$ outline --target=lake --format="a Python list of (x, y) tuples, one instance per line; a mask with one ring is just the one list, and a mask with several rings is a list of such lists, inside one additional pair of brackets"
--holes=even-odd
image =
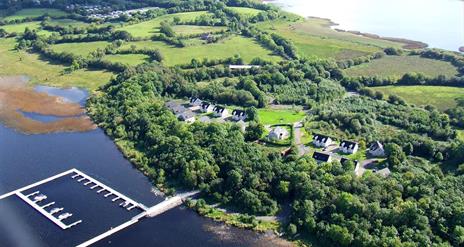
[[(110, 138), (100, 129), (83, 132), (26, 135), (0, 124), (0, 195), (73, 168), (77, 169), (137, 201), (149, 206), (155, 205), (165, 199), (156, 194), (150, 181), (124, 158)], [(63, 231), (17, 197), (13, 196), (0, 201), (0, 246), (13, 246), (17, 247), (28, 246), (73, 246), (101, 233), (108, 230), (112, 226), (117, 226), (134, 215), (126, 212), (117, 206), (113, 206), (101, 196), (95, 197), (96, 193), (84, 188), (82, 184), (68, 182), (72, 179), (67, 180), (61, 179), (42, 185), (37, 189), (45, 193), (63, 205), (78, 217), (86, 217), (87, 221), (70, 229)], [(226, 226), (206, 218), (201, 217), (191, 210), (180, 206), (156, 217), (143, 219), (134, 225), (97, 243), (96, 246), (245, 246), (269, 246), (269, 241), (273, 241), (273, 236)], [(37, 91), (65, 97), (68, 101), (83, 103), (87, 94), (83, 91), (74, 88), (69, 90), (44, 87), (36, 87)], [(50, 119), (31, 116), (37, 120), (46, 122)], [(71, 191), (74, 197), (65, 196)]]
[(339, 24), (338, 28), (346, 30), (354, 30), (363, 32), (376, 34), (387, 37), (403, 38), (425, 42), (431, 47), (457, 51), (459, 47), (464, 46), (464, 1), (458, 0), (275, 0), (268, 1), (281, 7), (286, 10), (306, 17), (311, 16), (324, 18), (328, 18)]

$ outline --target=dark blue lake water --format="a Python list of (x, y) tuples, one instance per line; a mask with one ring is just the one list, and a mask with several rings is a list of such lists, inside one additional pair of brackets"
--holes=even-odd
[[(0, 195), (73, 168), (77, 168), (92, 177), (133, 199), (148, 206), (158, 203), (164, 199), (156, 195), (149, 180), (137, 170), (125, 159), (111, 140), (99, 129), (83, 133), (63, 133), (32, 135), (25, 135), (0, 124)], [(39, 190), (47, 194), (50, 199), (59, 203), (73, 214), (74, 219), (86, 219), (82, 224), (68, 230), (62, 230), (16, 196), (10, 197), (0, 201), (0, 246), (73, 246), (101, 233), (130, 219), (134, 213), (129, 213), (100, 195), (67, 177), (65, 177), (40, 186)], [(144, 219), (136, 224), (96, 244), (96, 246), (254, 246), (258, 245), (266, 246), (266, 242), (262, 239), (262, 235), (249, 231), (228, 227), (199, 216), (191, 210), (178, 207), (157, 217)], [(75, 99), (81, 103), (82, 99)]]

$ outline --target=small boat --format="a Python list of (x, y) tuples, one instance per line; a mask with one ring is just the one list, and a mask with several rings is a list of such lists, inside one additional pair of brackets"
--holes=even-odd
[(34, 202), (36, 203), (44, 200), (47, 199), (47, 196), (43, 194), (41, 194), (39, 195), (34, 197)]
[(65, 208), (54, 208), (50, 211), (50, 215), (51, 213), (52, 215), (57, 213), (63, 210)]
[(70, 213), (64, 213), (58, 216), (59, 221), (60, 220), (63, 220), (67, 218), (72, 216), (72, 214)]
[(119, 205), (124, 208), (131, 204), (130, 202), (126, 201), (119, 204)]

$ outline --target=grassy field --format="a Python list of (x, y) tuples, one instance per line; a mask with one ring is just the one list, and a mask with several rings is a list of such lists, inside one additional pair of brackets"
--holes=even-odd
[(204, 26), (186, 25), (175, 25), (177, 26), (173, 26), (173, 29), (177, 35), (187, 35), (196, 34), (220, 32), (221, 31), (226, 30), (226, 27), (210, 26)]
[(85, 56), (89, 55), (92, 52), (98, 49), (103, 49), (110, 44), (109, 42), (105, 41), (95, 41), (97, 42), (93, 42), (71, 43), (65, 43), (53, 45), (51, 47), (54, 51), (59, 52), (67, 52)]
[(366, 76), (374, 76), (385, 77), (398, 78), (409, 72), (417, 72), (431, 77), (435, 77), (439, 75), (452, 76), (458, 74), (457, 69), (452, 64), (447, 62), (424, 58), (417, 56), (387, 56), (380, 59), (374, 60), (369, 63), (358, 65), (345, 70), (346, 74), (351, 77)]
[(54, 26), (59, 25), (59, 26), (63, 26), (68, 27), (66, 26), (77, 27), (82, 27), (89, 26), (90, 24), (83, 22), (71, 19), (53, 19), (49, 21), (50, 24)]
[(301, 120), (305, 117), (305, 113), (301, 111), (297, 112), (293, 110), (287, 110), (265, 109), (258, 109), (259, 118), (261, 123), (265, 125), (284, 124), (291, 124), (295, 122), (297, 122)]
[(183, 21), (190, 21), (202, 15), (206, 14), (210, 15), (210, 13), (203, 11), (198, 11), (196, 12), (189, 12), (172, 14), (166, 15), (153, 19), (149, 21), (139, 23), (125, 26), (117, 28), (117, 30), (123, 30), (128, 32), (135, 37), (149, 37), (159, 32), (160, 23), (164, 21), (171, 21), (173, 18), (178, 17)]
[(278, 34), (291, 40), (297, 48), (300, 55), (306, 57), (318, 57), (340, 59), (345, 59), (357, 57), (379, 51), (383, 48), (390, 47), (401, 47), (401, 44), (393, 42), (364, 37), (344, 32), (338, 32), (330, 28), (330, 22), (324, 19), (314, 18), (304, 19), (290, 15), (286, 18), (294, 21), (281, 20), (277, 20), (260, 23), (256, 25), (261, 29)]
[(382, 92), (387, 95), (391, 94), (395, 94), (405, 99), (409, 103), (419, 105), (425, 105), (429, 104), (437, 107), (438, 109), (443, 110), (456, 106), (455, 98), (464, 97), (464, 88), (453, 87), (439, 86), (386, 86), (384, 87), (373, 87), (374, 90)]
[[(14, 24), (10, 25), (0, 26), (0, 28), (4, 29), (6, 32), (11, 33), (15, 32), (16, 33), (22, 33), (25, 31), (26, 27), (30, 28), (32, 30), (37, 30), (41, 28), (40, 26), (40, 22), (28, 22), (26, 23)], [(49, 35), (53, 32), (50, 32), (46, 30), (39, 30), (38, 33), (40, 35)]]
[(36, 8), (31, 8), (29, 9), (23, 9), (19, 11), (18, 11), (12, 15), (5, 17), (4, 20), (8, 21), (13, 20), (29, 18), (33, 18), (41, 16), (45, 14), (47, 14), (52, 17), (61, 17), (67, 15), (67, 13), (63, 11), (56, 9)]
[(147, 62), (150, 62), (149, 56), (141, 54), (117, 54), (113, 55), (107, 55), (102, 59), (112, 62), (117, 62), (133, 66)]
[(46, 61), (40, 60), (38, 55), (24, 52), (20, 52), (14, 51), (15, 41), (14, 39), (0, 39), (0, 76), (17, 75), (26, 75), (30, 78), (32, 83), (39, 84), (63, 87), (68, 87), (75, 86), (93, 90), (106, 83), (110, 80), (113, 75), (112, 73), (103, 71), (94, 71), (80, 70), (73, 72), (70, 74), (63, 74), (63, 72), (66, 68), (65, 66), (53, 64)]
[(156, 49), (159, 49), (164, 57), (163, 63), (170, 66), (189, 63), (193, 58), (200, 59), (206, 58), (211, 59), (221, 59), (230, 57), (238, 53), (246, 62), (250, 62), (254, 58), (259, 57), (271, 61), (280, 61), (282, 58), (278, 56), (272, 55), (272, 52), (262, 47), (255, 41), (251, 39), (239, 36), (234, 36), (218, 43), (192, 46), (182, 48), (178, 48), (168, 45), (163, 42), (145, 41), (127, 43), (123, 45), (122, 49), (128, 49), (131, 45), (135, 45), (140, 48), (145, 47)]
[(259, 14), (259, 13), (263, 11), (261, 10), (251, 8), (241, 7), (229, 7), (227, 8), (237, 13), (242, 16), (247, 17), (253, 17)]

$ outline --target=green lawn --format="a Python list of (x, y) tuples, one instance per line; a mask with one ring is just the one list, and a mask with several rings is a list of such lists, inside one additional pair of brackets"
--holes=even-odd
[(61, 17), (67, 15), (67, 13), (63, 11), (56, 9), (36, 8), (30, 8), (28, 9), (23, 9), (19, 11), (18, 11), (12, 15), (5, 17), (4, 20), (8, 21), (12, 20), (21, 19), (29, 18), (27, 17), (33, 18), (41, 16), (45, 14), (47, 14), (52, 17)]
[(418, 56), (388, 56), (374, 60), (369, 63), (358, 65), (345, 70), (346, 74), (351, 77), (366, 76), (376, 76), (388, 78), (399, 78), (409, 72), (414, 72), (421, 73), (427, 76), (434, 77), (439, 75), (452, 76), (458, 74), (457, 69), (450, 63), (442, 61), (425, 58)]
[(261, 123), (265, 125), (284, 124), (292, 124), (301, 120), (305, 117), (305, 113), (301, 111), (299, 112), (294, 111), (296, 110), (283, 110), (269, 109), (265, 108), (267, 109), (258, 109), (259, 118)]
[(54, 51), (59, 52), (67, 52), (79, 55), (86, 56), (90, 54), (92, 52), (98, 49), (103, 49), (109, 45), (110, 43), (106, 41), (98, 41), (94, 42), (87, 42), (69, 43), (65, 43), (53, 45), (51, 47)]
[(116, 54), (114, 55), (107, 55), (102, 59), (112, 62), (116, 63), (117, 62), (133, 66), (147, 62), (150, 62), (149, 56), (142, 54)]
[(75, 86), (85, 88), (91, 90), (95, 90), (100, 86), (109, 82), (113, 74), (109, 72), (101, 71), (78, 70), (69, 74), (63, 74), (63, 71), (68, 67), (49, 63), (50, 62), (40, 60), (38, 55), (25, 52), (20, 52), (14, 51), (15, 41), (14, 39), (0, 39), (0, 76), (17, 75), (26, 75), (30, 77), (32, 83), (62, 87), (68, 87)]
[(131, 25), (129, 25), (117, 28), (117, 30), (123, 30), (128, 32), (135, 37), (142, 37), (146, 38), (151, 36), (159, 32), (160, 23), (163, 21), (172, 21), (175, 17), (179, 17), (183, 21), (189, 21), (194, 20), (198, 17), (205, 14), (211, 15), (212, 14), (205, 11), (198, 11), (196, 12), (189, 12), (172, 14), (161, 16), (152, 20)]
[(291, 40), (295, 45), (300, 55), (304, 57), (315, 57), (340, 59), (338, 60), (353, 58), (373, 53), (381, 50), (387, 47), (401, 47), (401, 44), (394, 42), (364, 37), (345, 32), (338, 32), (330, 28), (330, 22), (324, 19), (314, 18), (305, 19), (292, 15), (288, 15), (287, 20), (276, 20), (258, 23), (257, 26), (261, 29), (269, 32), (276, 33)]
[(168, 45), (166, 43), (157, 41), (150, 41), (130, 42), (123, 45), (122, 49), (129, 49), (133, 44), (139, 48), (145, 47), (155, 49), (159, 49), (164, 58), (163, 63), (170, 66), (190, 63), (193, 58), (202, 60), (203, 58), (214, 59), (224, 59), (238, 54), (243, 58), (246, 63), (248, 63), (254, 58), (259, 57), (267, 60), (276, 62), (283, 59), (279, 56), (273, 55), (272, 52), (264, 48), (254, 40), (240, 36), (233, 36), (230, 38), (217, 43), (191, 46), (188, 46), (183, 48), (179, 48)]
[(242, 16), (247, 17), (253, 17), (257, 15), (261, 12), (264, 12), (261, 10), (251, 8), (241, 7), (229, 7), (227, 8), (237, 13)]
[(227, 27), (209, 26), (205, 26), (187, 25), (175, 25), (177, 26), (173, 26), (173, 29), (177, 35), (190, 35), (195, 34), (210, 33), (219, 32), (227, 29), (225, 28)]
[(464, 88), (455, 87), (437, 86), (386, 86), (384, 87), (373, 87), (372, 90), (380, 91), (387, 95), (391, 94), (395, 94), (405, 99), (409, 103), (420, 105), (426, 105), (428, 104), (436, 106), (438, 109), (443, 110), (456, 106), (455, 98), (464, 97)]

